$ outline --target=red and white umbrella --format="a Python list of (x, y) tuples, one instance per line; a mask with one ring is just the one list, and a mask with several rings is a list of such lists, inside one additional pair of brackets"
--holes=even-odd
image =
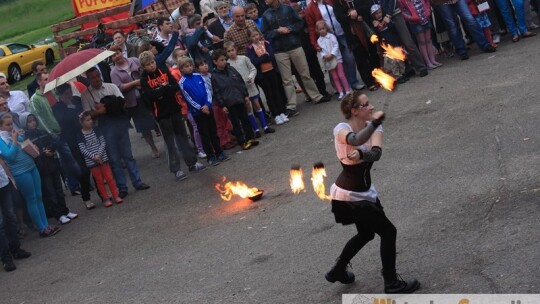
[(95, 66), (100, 62), (113, 55), (115, 52), (101, 49), (93, 48), (91, 49), (87, 49), (70, 55), (66, 57), (57, 64), (49, 74), (49, 80), (45, 87), (44, 93), (51, 91), (55, 88), (75, 78)]

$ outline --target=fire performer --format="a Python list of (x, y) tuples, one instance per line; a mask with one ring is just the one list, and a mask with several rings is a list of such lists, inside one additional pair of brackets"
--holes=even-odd
[(373, 239), (376, 233), (381, 237), (381, 258), (383, 267), (384, 289), (385, 293), (413, 293), (421, 284), (415, 279), (404, 281), (395, 271), (396, 249), (396, 228), (386, 216), (378, 197), (377, 191), (371, 181), (370, 170), (374, 162), (380, 159), (382, 152), (382, 122), (385, 114), (381, 111), (374, 112), (374, 108), (369, 102), (369, 97), (357, 91), (345, 97), (341, 103), (341, 110), (347, 121), (338, 124), (334, 129), (336, 154), (341, 163), (343, 170), (331, 188), (332, 208), (336, 221), (344, 225), (355, 224), (358, 231), (356, 235), (347, 242), (335, 265), (325, 276), (329, 282), (339, 281), (344, 284), (349, 284), (355, 281), (355, 275), (347, 269), (347, 265), (363, 246)]

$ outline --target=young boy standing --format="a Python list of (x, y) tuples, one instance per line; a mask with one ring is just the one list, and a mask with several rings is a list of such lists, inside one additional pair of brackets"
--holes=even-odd
[(246, 109), (246, 104), (250, 104), (249, 95), (243, 79), (236, 69), (229, 66), (225, 50), (215, 50), (212, 56), (213, 62), (215, 67), (212, 76), (212, 86), (215, 98), (220, 107), (222, 107), (224, 113), (228, 114), (233, 126), (233, 132), (242, 149), (247, 150), (254, 146), (258, 145), (258, 141), (254, 140), (254, 133), (249, 120)]
[(223, 161), (229, 160), (229, 157), (222, 151), (217, 133), (216, 123), (212, 111), (212, 95), (210, 87), (206, 83), (199, 73), (193, 73), (194, 67), (193, 59), (186, 57), (180, 57), (177, 64), (182, 74), (179, 84), (182, 94), (187, 102), (191, 114), (196, 122), (202, 141), (204, 151), (207, 156), (208, 164), (214, 166), (219, 164), (218, 160)]
[(188, 143), (187, 135), (184, 120), (181, 114), (181, 108), (176, 100), (175, 95), (179, 90), (178, 84), (168, 70), (158, 68), (153, 54), (149, 51), (145, 51), (139, 55), (139, 60), (141, 65), (144, 69), (141, 75), (142, 96), (152, 107), (154, 116), (159, 125), (167, 147), (169, 166), (170, 171), (175, 174), (177, 180), (184, 180), (188, 176), (181, 170), (179, 151), (183, 156), (185, 161), (190, 171), (197, 172), (205, 170), (205, 166), (197, 161), (197, 157), (194, 151)]

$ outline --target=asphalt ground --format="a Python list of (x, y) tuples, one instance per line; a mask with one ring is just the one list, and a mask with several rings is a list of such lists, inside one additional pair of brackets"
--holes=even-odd
[[(53, 238), (41, 239), (33, 232), (23, 240), (23, 247), (33, 253), (32, 258), (16, 262), (17, 270), (11, 273), (0, 272), (0, 298), (2, 303), (340, 303), (343, 293), (383, 293), (378, 236), (351, 261), (357, 281), (350, 285), (330, 284), (323, 278), (347, 241), (356, 233), (353, 227), (334, 223), (329, 202), (317, 199), (309, 185), (310, 168), (316, 161), (326, 164), (328, 189), (341, 170), (334, 151), (332, 129), (342, 118), (336, 100), (317, 105), (299, 102), (300, 115), (284, 126), (276, 126), (277, 132), (263, 137), (259, 146), (246, 152), (229, 151), (231, 160), (177, 183), (168, 171), (165, 156), (155, 161), (150, 156), (150, 150), (138, 134), (132, 134), (133, 150), (144, 180), (152, 189), (136, 192), (131, 188), (125, 203), (106, 209), (100, 205), (95, 210), (85, 211), (79, 198), (68, 196), (68, 206), (81, 215)], [(383, 156), (371, 172), (386, 213), (398, 229), (397, 269), (405, 278), (416, 277), (422, 284), (421, 293), (539, 293), (540, 221), (540, 169), (539, 38), (525, 39), (514, 45), (506, 35), (496, 54), (482, 54), (473, 44), (468, 62), (454, 58), (440, 58), (444, 65), (423, 78), (413, 78), (393, 92), (379, 91), (367, 93), (372, 104), (386, 112)], [(263, 199), (255, 203), (240, 199), (222, 201), (213, 185), (223, 177), (265, 190)], [(295, 196), (289, 189), (289, 169), (294, 164), (303, 166), (307, 191)], [(163, 140), (158, 140), (163, 155)]]

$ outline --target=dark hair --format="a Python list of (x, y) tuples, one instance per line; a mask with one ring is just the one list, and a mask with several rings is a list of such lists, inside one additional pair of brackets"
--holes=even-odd
[(38, 66), (43, 65), (45, 65), (42, 61), (38, 60), (36, 61), (34, 61), (31, 66), (32, 71), (34, 72), (38, 71), (36, 70)]
[(164, 22), (169, 21), (169, 18), (161, 17), (157, 19), (157, 26), (158, 28), (164, 24)]
[(71, 85), (67, 83), (61, 85), (56, 88), (56, 93), (59, 95), (61, 95), (69, 89), (71, 89)]
[(264, 36), (261, 31), (257, 28), (249, 28), (248, 26), (247, 30), (247, 34), (249, 39), (251, 39), (251, 35), (255, 32), (257, 32), (262, 36), (260, 37), (264, 38)]
[(91, 73), (97, 71), (101, 74), (101, 73), (97, 67), (94, 66), (92, 67), (86, 71), (86, 74)]
[(209, 65), (208, 64), (208, 62), (204, 59), (197, 59), (195, 62), (195, 67), (198, 68), (202, 65), (205, 64)]
[(219, 50), (215, 50), (212, 55), (212, 60), (214, 61), (218, 60), (221, 56), (227, 57), (227, 54), (225, 50), (223, 49), (217, 49)]
[(180, 10), (182, 14), (185, 14), (186, 13), (188, 8), (193, 7), (195, 6), (190, 2), (186, 2), (184, 3), (180, 6)]
[(114, 31), (112, 36), (114, 37), (114, 35), (118, 34), (118, 33), (122, 35), (124, 37), (125, 37), (125, 33), (121, 30), (118, 30)]
[(91, 117), (91, 111), (83, 111), (83, 112), (79, 114), (79, 122), (82, 123), (87, 117)]
[(362, 92), (356, 90), (346, 95), (341, 102), (340, 107), (342, 113), (345, 117), (346, 119), (350, 119), (351, 117), (351, 111), (353, 108), (357, 106), (358, 99), (363, 95), (366, 95)]
[(247, 3), (244, 7), (245, 12), (247, 13), (247, 11), (252, 10), (254, 9), (259, 10), (256, 4), (249, 2), (251, 3)]
[(163, 52), (165, 48), (163, 44), (157, 41), (152, 40), (152, 41), (148, 42), (151, 43), (149, 44), (155, 47), (158, 53), (159, 54)]

